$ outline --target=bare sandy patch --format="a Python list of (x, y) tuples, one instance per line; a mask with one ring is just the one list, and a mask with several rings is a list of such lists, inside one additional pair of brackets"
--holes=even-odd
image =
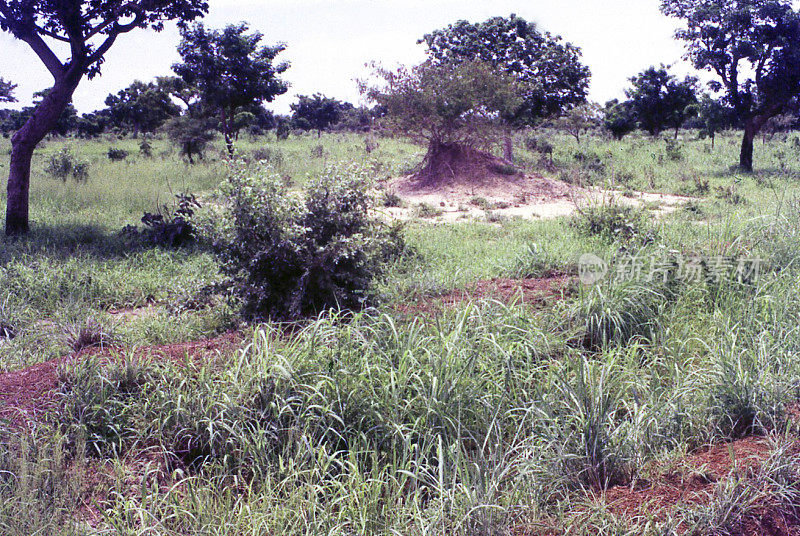
[(552, 219), (572, 215), (579, 211), (581, 207), (613, 202), (630, 206), (648, 208), (658, 217), (673, 212), (694, 198), (661, 193), (629, 192), (581, 187), (550, 178), (527, 175), (522, 175), (471, 185), (460, 183), (433, 186), (416, 184), (412, 177), (404, 177), (388, 181), (383, 186), (384, 191), (398, 196), (404, 203), (399, 207), (381, 207), (377, 212), (388, 220), (402, 220), (421, 219), (446, 223), (468, 220), (484, 220), (494, 218)]

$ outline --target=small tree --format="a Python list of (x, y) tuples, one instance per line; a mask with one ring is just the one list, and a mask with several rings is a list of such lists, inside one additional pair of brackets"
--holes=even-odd
[(656, 136), (665, 129), (670, 127), (675, 129), (676, 138), (681, 127), (691, 115), (694, 105), (697, 101), (695, 92), (697, 84), (697, 79), (693, 77), (687, 77), (682, 81), (678, 80), (674, 75), (670, 74), (668, 68), (663, 65), (659, 68), (651, 67), (631, 79), (632, 87), (625, 92), (632, 103), (634, 112), (642, 128), (648, 131), (651, 135)]
[(213, 131), (210, 129), (205, 120), (187, 114), (172, 120), (167, 124), (166, 129), (170, 138), (180, 149), (181, 154), (187, 157), (190, 164), (194, 164), (194, 155), (202, 159), (207, 144), (214, 139)]
[(310, 97), (298, 95), (298, 102), (291, 105), (293, 113), (292, 120), (298, 127), (307, 130), (313, 129), (317, 131), (318, 139), (322, 131), (338, 123), (341, 117), (341, 113), (345, 108), (345, 104), (334, 98), (330, 98), (320, 94), (316, 94)]
[[(119, 36), (138, 28), (163, 29), (165, 20), (189, 21), (201, 16), (208, 11), (207, 0), (152, 0), (142, 1), (118, 0), (0, 0), (0, 30), (8, 32), (28, 45), (38, 57), (54, 78), (54, 85), (37, 106), (35, 111), (13, 137), (8, 187), (6, 218), (6, 233), (10, 235), (27, 232), (29, 228), (29, 191), (31, 160), (36, 146), (55, 126), (84, 76), (92, 77), (98, 74), (107, 52), (111, 49)], [(66, 43), (67, 59), (63, 61), (50, 45), (54, 43)]]
[(582, 64), (580, 49), (549, 33), (539, 31), (535, 24), (513, 14), (509, 17), (495, 17), (481, 23), (471, 23), (463, 20), (424, 36), (422, 40), (428, 47), (428, 54), (434, 63), (458, 63), (468, 61), (480, 61), (492, 65), (494, 69), (514, 79), (521, 98), (516, 107), (504, 111), (502, 117), (505, 127), (504, 157), (509, 161), (513, 161), (513, 145), (511, 141), (511, 130), (516, 127), (533, 125), (541, 119), (558, 116), (570, 108), (585, 102), (591, 74), (589, 68)]
[(600, 125), (601, 112), (598, 106), (590, 103), (578, 106), (569, 110), (555, 122), (556, 128), (564, 131), (576, 139), (576, 142), (580, 143), (581, 137), (585, 132)]
[(275, 46), (260, 46), (264, 34), (257, 32), (248, 33), (249, 28), (246, 23), (229, 25), (223, 30), (208, 30), (201, 23), (182, 30), (182, 41), (178, 49), (182, 62), (172, 67), (188, 86), (196, 89), (203, 109), (207, 114), (216, 116), (219, 122), (219, 130), (223, 133), (229, 154), (234, 155), (234, 140), (237, 114), (265, 101), (269, 102), (288, 90), (288, 85), (277, 76), (288, 69), (288, 63), (275, 63), (276, 56), (286, 49), (281, 43)]
[(13, 93), (17, 86), (9, 81), (7, 81), (0, 77), (0, 102), (16, 102), (16, 98), (15, 98)]
[(716, 134), (725, 128), (731, 125), (733, 116), (732, 110), (727, 107), (719, 100), (714, 98), (705, 93), (698, 103), (697, 108), (697, 115), (702, 127), (702, 133), (709, 137), (712, 143), (712, 148), (715, 148), (715, 142)]
[(604, 112), (604, 128), (610, 132), (614, 139), (621, 140), (628, 134), (632, 132), (636, 129), (637, 125), (636, 115), (631, 101), (625, 101), (621, 103), (615, 99), (606, 104)]
[(725, 90), (727, 104), (732, 107), (744, 127), (739, 163), (742, 169), (749, 172), (753, 170), (753, 141), (769, 119), (796, 107), (800, 91), (800, 14), (794, 9), (792, 0), (662, 0), (662, 11), (666, 14), (683, 20), (686, 26), (675, 35), (686, 42), (688, 58), (696, 68), (714, 72), (719, 79), (711, 86), (713, 90)]
[(427, 61), (411, 69), (386, 70), (378, 68), (375, 73), (386, 82), (382, 87), (364, 88), (368, 96), (386, 111), (386, 123), (397, 133), (410, 136), (418, 142), (428, 144), (428, 151), (417, 178), (424, 183), (434, 183), (445, 179), (473, 181), (481, 179), (498, 164), (493, 157), (484, 152), (502, 126), (501, 118), (521, 104), (514, 80), (484, 62), (474, 61), (455, 64)]
[(128, 87), (115, 94), (109, 95), (105, 101), (111, 122), (116, 126), (132, 130), (135, 138), (140, 132), (147, 133), (155, 131), (169, 119), (180, 114), (180, 109), (173, 103), (169, 92), (156, 83), (145, 83), (137, 80)]

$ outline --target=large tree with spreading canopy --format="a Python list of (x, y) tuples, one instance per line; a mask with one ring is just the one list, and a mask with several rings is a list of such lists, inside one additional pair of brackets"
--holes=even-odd
[(800, 14), (794, 9), (792, 0), (662, 0), (662, 11), (666, 14), (683, 20), (686, 25), (675, 34), (686, 42), (688, 59), (698, 68), (714, 73), (718, 77), (711, 89), (724, 91), (727, 104), (732, 107), (745, 128), (740, 155), (740, 167), (747, 171), (753, 171), (753, 140), (770, 119), (797, 107), (800, 90)]
[[(0, 30), (6, 31), (27, 44), (52, 75), (54, 83), (26, 122), (13, 136), (9, 179), (5, 230), (8, 235), (23, 233), (29, 230), (29, 189), (31, 160), (35, 148), (57, 123), (62, 113), (71, 101), (75, 90), (85, 76), (93, 77), (99, 74), (106, 54), (121, 35), (140, 28), (163, 29), (166, 21), (177, 20), (183, 22), (198, 18), (208, 12), (207, 0), (0, 0)], [(65, 48), (64, 59), (58, 53)]]

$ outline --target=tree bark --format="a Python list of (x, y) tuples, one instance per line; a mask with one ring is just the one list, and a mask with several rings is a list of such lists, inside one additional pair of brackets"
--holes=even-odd
[(513, 142), (513, 138), (511, 129), (506, 129), (504, 135), (504, 159), (513, 164), (514, 159)]
[(72, 72), (57, 81), (53, 87), (41, 101), (25, 124), (12, 138), (12, 150), (7, 190), (7, 202), (5, 230), (7, 236), (22, 234), (29, 232), (29, 194), (31, 161), (35, 148), (56, 125), (61, 115), (71, 100), (81, 78), (79, 72)]
[(756, 133), (753, 121), (749, 119), (744, 130), (743, 138), (740, 155), (740, 168), (744, 171), (751, 173), (753, 170), (753, 162), (754, 140)]

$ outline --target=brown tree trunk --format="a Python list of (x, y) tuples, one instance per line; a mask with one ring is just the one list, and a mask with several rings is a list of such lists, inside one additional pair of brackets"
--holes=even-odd
[(35, 145), (14, 143), (12, 147), (9, 176), (7, 188), (7, 204), (5, 230), (7, 236), (27, 233), (29, 229), (29, 191), (31, 163)]
[(32, 156), (37, 145), (56, 125), (61, 115), (71, 100), (81, 78), (81, 74), (76, 70), (58, 81), (42, 100), (26, 123), (12, 138), (12, 150), (7, 190), (7, 204), (5, 228), (6, 235), (10, 236), (27, 233), (29, 229), (29, 202), (30, 172)]
[(740, 155), (740, 169), (749, 173), (753, 171), (753, 161), (754, 141), (757, 131), (754, 121), (752, 119), (747, 121), (744, 131)]

